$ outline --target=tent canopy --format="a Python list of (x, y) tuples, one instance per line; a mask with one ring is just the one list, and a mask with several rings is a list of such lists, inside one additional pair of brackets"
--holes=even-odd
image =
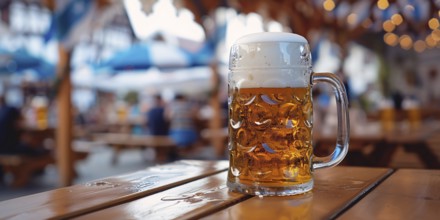
[(17, 74), (15, 73), (21, 74), (28, 71), (34, 71), (39, 79), (44, 80), (52, 78), (55, 76), (55, 65), (48, 62), (41, 58), (35, 56), (31, 54), (25, 49), (20, 49), (13, 51), (9, 51), (0, 48), (0, 74)]
[(151, 67), (156, 67), (162, 69), (172, 68), (172, 69), (208, 65), (212, 59), (213, 51), (208, 45), (203, 46), (200, 50), (193, 52), (181, 48), (164, 42), (152, 42), (150, 43), (138, 43), (133, 45), (127, 49), (116, 53), (114, 56), (98, 65), (98, 68), (109, 68), (116, 71), (129, 70), (143, 70), (148, 69)]

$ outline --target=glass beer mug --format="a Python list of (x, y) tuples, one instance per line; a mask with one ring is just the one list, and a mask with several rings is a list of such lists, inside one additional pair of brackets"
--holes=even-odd
[[(282, 196), (298, 194), (306, 192), (313, 188), (313, 171), (317, 169), (335, 166), (343, 160), (348, 150), (349, 128), (349, 121), (347, 109), (347, 98), (343, 83), (332, 73), (313, 73), (311, 66), (311, 54), (307, 40), (301, 36), (289, 33), (256, 33), (239, 38), (231, 48), (228, 79), (229, 93), (228, 101), (229, 109), (229, 147), (230, 164), (228, 175), (227, 186), (233, 191), (254, 195), (271, 196)], [(313, 154), (312, 139), (312, 130), (313, 126), (312, 115), (313, 111), (312, 94), (312, 86), (319, 82), (326, 82), (332, 86), (336, 97), (338, 114), (338, 125), (336, 147), (331, 155), (324, 157), (318, 157)]]

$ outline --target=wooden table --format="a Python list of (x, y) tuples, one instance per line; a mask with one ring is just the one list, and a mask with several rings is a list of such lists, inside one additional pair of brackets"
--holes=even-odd
[(133, 173), (108, 178), (0, 202), (0, 219), (62, 219), (66, 218), (85, 219), (245, 219), (380, 219), (437, 219), (440, 214), (440, 170), (421, 170), (354, 167), (340, 166), (325, 170), (315, 171), (315, 187), (312, 192), (301, 195), (285, 197), (257, 197), (230, 192), (225, 184), (228, 161), (179, 161), (174, 163), (152, 167)]
[(153, 148), (156, 152), (156, 160), (160, 162), (167, 161), (168, 153), (173, 150), (177, 147), (173, 140), (168, 136), (139, 135), (136, 135), (124, 133), (98, 133), (93, 135), (93, 140), (104, 143), (113, 149), (113, 153), (112, 162), (113, 165), (117, 164), (119, 155), (123, 150), (130, 149), (138, 149)]
[[(370, 166), (385, 167), (389, 167), (394, 155), (401, 146), (406, 152), (413, 153), (423, 162), (425, 168), (434, 169), (440, 169), (440, 164), (439, 159), (429, 145), (428, 142), (430, 138), (440, 134), (440, 121), (433, 121), (431, 122), (425, 122), (417, 129), (413, 129), (405, 127), (404, 123), (396, 124), (395, 130), (382, 130), (380, 124), (372, 123), (368, 123), (360, 127), (364, 129), (351, 130), (349, 144), (350, 142), (349, 155), (343, 162), (352, 165)], [(335, 128), (325, 132), (317, 130), (313, 136), (316, 150), (326, 155), (330, 154), (336, 141)], [(373, 148), (365, 153), (366, 146)]]

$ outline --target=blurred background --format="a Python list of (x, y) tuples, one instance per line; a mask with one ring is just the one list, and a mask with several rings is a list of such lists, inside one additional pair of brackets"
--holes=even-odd
[[(246, 34), (266, 31), (273, 32), (292, 32), (304, 36), (310, 43), (314, 72), (334, 72), (344, 80), (350, 103), (352, 147), (345, 165), (426, 168), (440, 168), (438, 162), (440, 138), (438, 134), (440, 114), (440, 0), (370, 0), (364, 1), (342, 0), (135, 0), (58, 1), (44, 0), (1, 0), (0, 5), (0, 159), (1, 174), (0, 200), (135, 170), (156, 164), (181, 159), (227, 159), (227, 83), (229, 48), (236, 39)], [(314, 143), (318, 154), (327, 154), (334, 142), (332, 133), (336, 124), (334, 100), (331, 87), (319, 86), (314, 88)], [(184, 101), (192, 112), (187, 114), (193, 121), (190, 127), (196, 134), (192, 140), (175, 139), (172, 134), (175, 106)], [(63, 174), (62, 160), (73, 167), (71, 174)], [(146, 143), (159, 136), (171, 137), (172, 145), (168, 139), (154, 139), (153, 147)], [(393, 147), (385, 152), (379, 151), (384, 142)], [(11, 151), (10, 142), (20, 147)]]

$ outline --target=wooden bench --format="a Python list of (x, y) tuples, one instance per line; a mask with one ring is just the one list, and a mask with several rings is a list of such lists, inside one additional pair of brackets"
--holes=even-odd
[[(44, 170), (46, 166), (52, 164), (56, 164), (56, 159), (53, 155), (49, 154), (47, 155), (37, 156), (15, 155), (0, 155), (0, 168), (2, 168), (4, 173), (9, 173), (12, 175), (13, 179), (10, 186), (18, 188), (25, 186), (29, 181), (32, 176), (37, 172)], [(89, 151), (83, 148), (80, 149), (74, 148), (73, 152), (74, 152), (73, 160), (76, 162), (87, 158), (89, 154)], [(75, 168), (74, 170), (75, 175), (77, 175)]]
[(143, 150), (146, 148), (153, 148), (156, 152), (156, 160), (160, 162), (166, 161), (169, 152), (177, 147), (173, 140), (167, 136), (138, 135), (127, 134), (121, 133), (102, 133), (94, 135), (94, 140), (104, 143), (108, 146), (112, 148), (114, 153), (112, 159), (112, 164), (117, 164), (118, 160), (118, 157), (122, 150), (131, 149), (135, 148)]
[(55, 160), (52, 155), (36, 156), (32, 157), (21, 155), (0, 155), (0, 165), (3, 169), (4, 173), (11, 173), (13, 176), (13, 180), (11, 184), (14, 187), (21, 187), (27, 184), (34, 173), (43, 170), (46, 166), (55, 162)]

